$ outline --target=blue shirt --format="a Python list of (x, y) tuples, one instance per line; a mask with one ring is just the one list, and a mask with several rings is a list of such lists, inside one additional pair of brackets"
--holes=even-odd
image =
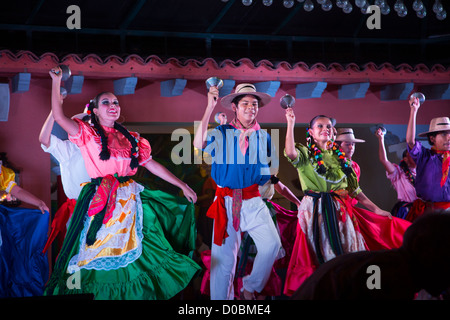
[(229, 124), (225, 125), (221, 125), (212, 130), (208, 130), (207, 145), (204, 151), (210, 154), (212, 158), (211, 176), (217, 184), (222, 187), (228, 187), (232, 189), (242, 189), (250, 186), (254, 184), (263, 185), (270, 179), (270, 173), (269, 166), (278, 168), (278, 162), (279, 160), (270, 136), (265, 130), (258, 130), (253, 132), (248, 139), (248, 147), (244, 156), (239, 147), (239, 139), (240, 131)]

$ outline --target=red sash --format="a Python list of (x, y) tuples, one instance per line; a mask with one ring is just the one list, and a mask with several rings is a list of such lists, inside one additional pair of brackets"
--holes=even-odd
[(73, 212), (76, 204), (76, 199), (67, 199), (60, 207), (55, 214), (52, 222), (51, 231), (46, 244), (42, 252), (45, 253), (53, 242), (61, 231), (64, 238), (66, 231), (66, 224)]
[[(216, 192), (216, 198), (208, 210), (207, 216), (215, 220), (214, 223), (214, 238), (213, 240), (216, 245), (221, 246), (223, 242), (228, 236), (226, 229), (228, 220), (226, 210), (224, 197), (227, 196), (233, 197), (233, 207), (239, 209), (238, 214), (240, 211), (240, 204), (235, 203), (234, 193), (234, 189), (217, 187)], [(259, 185), (255, 184), (246, 188), (242, 189), (242, 200), (245, 200), (260, 196), (258, 186)]]
[(421, 200), (423, 199), (418, 199), (413, 202), (413, 203), (405, 219), (412, 222), (413, 221), (423, 214), (428, 210), (437, 210), (441, 209), (445, 210), (449, 208), (450, 208), (450, 202), (428, 202)]

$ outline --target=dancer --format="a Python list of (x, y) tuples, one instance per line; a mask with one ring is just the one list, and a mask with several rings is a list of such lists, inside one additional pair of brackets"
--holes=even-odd
[(361, 170), (359, 165), (352, 158), (356, 149), (356, 143), (364, 143), (365, 140), (355, 138), (355, 136), (352, 128), (337, 128), (337, 134), (335, 140), (344, 153), (346, 158), (350, 164), (356, 175), (359, 183)]
[(405, 219), (410, 209), (417, 197), (415, 189), (416, 165), (407, 150), (403, 151), (402, 160), (398, 165), (389, 161), (387, 155), (384, 140), (385, 133), (382, 128), (378, 128), (375, 134), (378, 139), (379, 145), (378, 153), (380, 162), (382, 163), (386, 171), (386, 175), (397, 193), (398, 202), (394, 206), (391, 211), (391, 215)]
[[(85, 161), (87, 171), (92, 179), (81, 191), (60, 253), (50, 280), (46, 288), (46, 295), (77, 293), (91, 293), (97, 299), (170, 299), (184, 288), (201, 268), (185, 254), (195, 249), (195, 231), (194, 204), (197, 195), (186, 185), (151, 157), (151, 149), (148, 141), (134, 132), (130, 132), (116, 122), (120, 116), (121, 110), (116, 96), (111, 93), (101, 93), (90, 101), (88, 111), (91, 116), (92, 126), (80, 120), (66, 117), (59, 102), (59, 94), (61, 79), (61, 70), (57, 67), (49, 71), (52, 78), (52, 110), (54, 119), (69, 135), (69, 139), (79, 147)], [(140, 164), (156, 175), (181, 189), (187, 199), (170, 195), (158, 190), (149, 190), (129, 178), (135, 174)], [(71, 279), (75, 279), (75, 284), (67, 286)]]
[(441, 117), (433, 118), (430, 122), (429, 131), (420, 133), (418, 137), (427, 137), (432, 149), (425, 148), (416, 138), (416, 118), (420, 105), (419, 99), (413, 97), (409, 100), (410, 108), (410, 112), (406, 136), (407, 148), (409, 153), (416, 164), (416, 176), (415, 185), (416, 193), (419, 199), (415, 201), (406, 218), (408, 221), (413, 221), (422, 214), (426, 209), (437, 210), (450, 210), (450, 180), (448, 176), (450, 164), (450, 121), (449, 117)]
[[(276, 271), (278, 269), (283, 269), (287, 268), (290, 258), (295, 240), (297, 223), (297, 211), (288, 210), (277, 204), (271, 200), (276, 191), (299, 208), (300, 201), (287, 186), (280, 182), (276, 175), (272, 175), (269, 181), (259, 187), (259, 191), (263, 200), (269, 209), (273, 221), (280, 237), (282, 245), (278, 253), (268, 281), (263, 289), (260, 293), (255, 294), (255, 298), (262, 299), (266, 296), (279, 296), (282, 292), (282, 281)], [(241, 245), (238, 253), (238, 264), (234, 281), (235, 298), (240, 299), (239, 293), (242, 287), (242, 281), (243, 277), (251, 273), (254, 260), (257, 253), (257, 247), (248, 232), (244, 232), (242, 235)], [(204, 250), (201, 255), (202, 260), (206, 268), (203, 278), (201, 288), (201, 293), (205, 295), (209, 295), (211, 255), (211, 250)]]
[(235, 112), (235, 117), (229, 124), (221, 125), (210, 131), (210, 136), (207, 140), (207, 129), (209, 120), (217, 103), (218, 93), (217, 87), (210, 87), (208, 94), (208, 103), (200, 125), (194, 137), (194, 146), (199, 149), (203, 149), (212, 156), (211, 176), (218, 186), (215, 200), (208, 212), (208, 216), (214, 219), (213, 240), (211, 251), (211, 278), (210, 285), (211, 299), (215, 300), (234, 299), (233, 281), (236, 267), (237, 256), (241, 240), (241, 232), (247, 231), (253, 239), (258, 250), (251, 273), (243, 279), (243, 288), (241, 292), (242, 299), (254, 299), (254, 292), (261, 292), (268, 280), (272, 267), (281, 244), (277, 231), (271, 218), (270, 212), (261, 197), (258, 188), (270, 179), (269, 162), (277, 168), (278, 160), (269, 134), (261, 129), (256, 119), (259, 109), (270, 101), (270, 96), (264, 93), (258, 92), (253, 84), (241, 84), (236, 87), (235, 92), (226, 96), (221, 99), (222, 106)]
[[(312, 119), (307, 133), (308, 147), (294, 143), (295, 114), (291, 107), (286, 109), (287, 129), (285, 148), (285, 154), (288, 160), (298, 171), (302, 189), (305, 194), (298, 211), (299, 226), (295, 244), (286, 277), (285, 294), (292, 295), (307, 277), (311, 275), (317, 266), (341, 254), (358, 251), (368, 250), (377, 250), (384, 247), (400, 247), (406, 223), (397, 230), (398, 220), (393, 225), (390, 213), (381, 209), (365, 196), (359, 186), (355, 172), (345, 158), (343, 152), (336, 144), (330, 141), (333, 134), (333, 126), (330, 118), (322, 115), (317, 116)], [(369, 210), (358, 211), (351, 203), (350, 198), (355, 198)]]
[[(66, 232), (66, 225), (75, 207), (76, 201), (82, 188), (82, 184), (91, 180), (86, 170), (85, 163), (79, 148), (75, 144), (68, 140), (62, 140), (51, 133), (54, 125), (54, 119), (51, 111), (44, 123), (39, 136), (41, 147), (45, 152), (49, 153), (57, 160), (59, 164), (62, 186), (67, 199), (58, 209), (52, 221), (51, 232), (43, 251), (45, 253), (59, 234), (63, 240)], [(84, 112), (73, 116), (72, 119), (76, 118), (85, 121), (89, 121), (90, 117), (87, 113), (87, 107)], [(61, 94), (58, 102), (62, 104), (66, 95)], [(60, 241), (57, 252), (61, 249), (62, 241)]]
[(47, 238), (49, 218), (49, 210), (46, 203), (28, 191), (20, 187), (15, 181), (15, 174), (13, 170), (4, 166), (0, 160), (0, 192), (3, 197), (12, 196), (39, 209), (35, 209), (8, 207), (0, 205), (0, 298), (4, 298), (38, 296), (42, 295), (45, 283), (47, 281), (49, 268), (48, 263), (48, 258), (44, 255), (41, 252)]

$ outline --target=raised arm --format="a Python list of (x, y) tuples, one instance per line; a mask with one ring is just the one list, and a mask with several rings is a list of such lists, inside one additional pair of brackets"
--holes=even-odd
[(390, 174), (394, 172), (395, 170), (395, 166), (387, 159), (387, 155), (385, 147), (384, 138), (384, 134), (381, 128), (378, 128), (375, 134), (378, 139), (379, 144), (378, 153), (379, 159), (385, 168), (386, 171)]
[(216, 86), (211, 86), (208, 93), (208, 101), (206, 109), (201, 121), (196, 131), (194, 138), (193, 145), (198, 149), (202, 149), (206, 147), (206, 139), (209, 120), (214, 109), (217, 103), (219, 91)]
[(194, 203), (197, 201), (197, 196), (195, 192), (185, 183), (179, 179), (174, 175), (165, 167), (156, 161), (152, 159), (144, 165), (146, 169), (147, 169), (152, 173), (164, 180), (180, 188), (183, 192), (185, 197), (190, 201)]
[(416, 118), (418, 110), (420, 106), (420, 103), (418, 98), (416, 98), (412, 97), (409, 101), (410, 107), (410, 113), (407, 130), (406, 137), (406, 141), (409, 147), (410, 148), (411, 148), (415, 145), (416, 127)]
[(50, 139), (52, 130), (54, 123), (54, 119), (52, 113), (51, 111), (44, 123), (40, 133), (39, 138), (40, 143), (46, 147), (47, 149), (50, 145)]
[[(51, 100), (52, 112), (54, 120), (70, 135), (75, 135), (78, 131), (78, 124), (73, 120), (65, 115), (62, 107), (61, 100), (60, 90), (62, 74), (62, 70), (58, 67), (54, 67), (49, 73), (52, 79), (52, 87)], [(56, 74), (57, 71), (60, 74)]]
[(286, 154), (291, 160), (295, 160), (296, 159), (298, 155), (295, 146), (294, 130), (295, 124), (295, 116), (294, 112), (292, 108), (287, 108), (286, 111), (287, 128), (285, 142), (285, 150)]

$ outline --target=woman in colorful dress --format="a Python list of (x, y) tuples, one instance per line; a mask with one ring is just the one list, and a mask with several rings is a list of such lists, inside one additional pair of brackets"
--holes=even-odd
[(49, 219), (49, 210), (46, 203), (15, 183), (15, 172), (6, 166), (0, 160), (0, 194), (2, 198), (12, 196), (39, 209), (31, 209), (19, 207), (7, 207), (0, 204), (0, 298), (25, 297), (42, 295), (45, 283), (48, 279), (49, 266), (47, 257), (41, 253), (47, 239)]
[[(73, 293), (86, 294), (93, 294), (95, 299), (170, 299), (185, 288), (195, 274), (200, 271), (200, 267), (186, 255), (195, 249), (195, 227), (194, 204), (196, 195), (189, 186), (181, 181), (151, 157), (151, 148), (147, 140), (121, 126), (116, 122), (119, 118), (121, 109), (117, 99), (112, 93), (101, 93), (90, 102), (88, 109), (91, 116), (91, 124), (75, 119), (70, 119), (64, 115), (59, 99), (61, 76), (60, 68), (55, 68), (50, 71), (52, 79), (52, 110), (55, 121), (68, 133), (69, 137), (81, 150), (91, 182), (85, 185), (80, 194), (52, 275), (46, 289), (46, 295), (69, 294)], [(180, 188), (187, 199), (170, 195), (158, 190), (150, 190), (131, 179), (140, 164), (154, 174)]]
[[(392, 218), (390, 213), (381, 209), (365, 196), (358, 184), (356, 175), (342, 152), (332, 140), (334, 133), (332, 119), (323, 115), (317, 116), (311, 120), (307, 133), (308, 147), (294, 141), (295, 114), (291, 107), (286, 109), (287, 129), (285, 148), (285, 155), (298, 171), (300, 182), (305, 195), (299, 208), (298, 215), (299, 223), (296, 240), (287, 272), (284, 293), (289, 296), (297, 290), (306, 278), (310, 276), (319, 265), (345, 253), (368, 250), (377, 250), (383, 248), (392, 248), (401, 246), (403, 234), (409, 224), (405, 221), (398, 227), (398, 218)], [(356, 198), (360, 204), (370, 210), (355, 210), (351, 203), (351, 198)], [(391, 219), (397, 219), (394, 224)]]

